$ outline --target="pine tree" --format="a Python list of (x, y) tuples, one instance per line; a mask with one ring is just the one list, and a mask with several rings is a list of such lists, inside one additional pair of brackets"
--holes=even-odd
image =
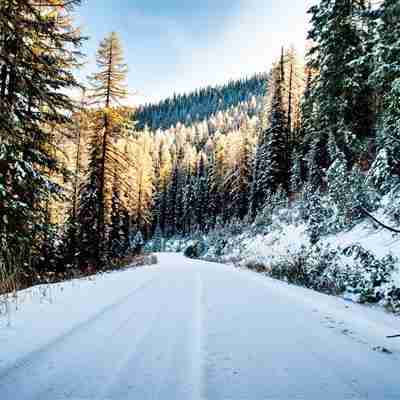
[(289, 160), (288, 162), (289, 153), (287, 139), (287, 120), (283, 109), (282, 86), (284, 81), (283, 64), (282, 70), (277, 73), (274, 84), (274, 90), (269, 117), (269, 125), (266, 132), (267, 140), (267, 144), (264, 153), (263, 161), (261, 164), (261, 170), (260, 185), (267, 191), (276, 192), (281, 185), (288, 193), (289, 185), (289, 178), (288, 174)]
[(380, 93), (387, 94), (391, 91), (393, 82), (400, 77), (399, 67), (400, 51), (400, 44), (398, 38), (398, 33), (400, 26), (400, 6), (398, 0), (383, 0), (379, 10), (370, 16), (370, 18), (375, 17), (379, 22), (377, 30), (378, 34), (374, 43), (375, 69), (372, 73), (371, 77), (375, 85), (380, 89)]
[(250, 214), (252, 219), (254, 219), (261, 207), (262, 203), (265, 198), (265, 193), (262, 192), (261, 182), (260, 177), (262, 172), (261, 169), (261, 162), (264, 154), (264, 150), (266, 145), (266, 139), (264, 134), (265, 130), (261, 130), (256, 148), (255, 155), (252, 167), (252, 173), (253, 173), (251, 186), (250, 193)]
[(318, 146), (319, 139), (317, 133), (318, 110), (315, 97), (312, 95), (314, 94), (313, 85), (315, 85), (315, 79), (313, 79), (315, 72), (308, 66), (306, 69), (306, 81), (304, 94), (301, 103), (301, 120), (300, 135), (301, 139), (297, 149), (300, 156), (301, 156), (300, 171), (301, 180), (304, 182), (308, 181), (310, 183), (317, 184), (322, 181), (321, 170), (314, 167), (317, 161), (317, 154), (315, 154), (315, 150)]
[(163, 234), (161, 229), (159, 225), (157, 225), (153, 236), (152, 241), (153, 246), (152, 247), (152, 251), (156, 252), (160, 252), (163, 251)]
[(206, 155), (201, 153), (198, 160), (197, 167), (195, 189), (195, 196), (196, 200), (195, 209), (195, 224), (197, 228), (201, 231), (205, 230), (207, 226), (208, 208), (209, 195), (208, 178), (207, 180), (208, 171), (206, 163), (207, 161)]
[(231, 188), (232, 207), (235, 211), (236, 216), (241, 220), (248, 214), (250, 205), (250, 193), (252, 182), (252, 166), (254, 162), (253, 151), (253, 146), (247, 134), (244, 134), (239, 145), (238, 154), (237, 158), (230, 175), (228, 179), (231, 183)]
[[(281, 184), (289, 191), (290, 139), (290, 134), (287, 123), (292, 124), (293, 112), (294, 103), (293, 105), (294, 92), (292, 91), (294, 79), (294, 60), (289, 65), (289, 75), (291, 73), (291, 78), (292, 87), (288, 86), (285, 90), (285, 75), (286, 67), (284, 50), (282, 47), (282, 54), (279, 62), (273, 66), (270, 76), (270, 81), (264, 102), (259, 129), (259, 135), (254, 158), (252, 181), (250, 191), (250, 215), (254, 219), (259, 211), (263, 210), (265, 202), (271, 192), (276, 191)], [(287, 97), (286, 106), (284, 99), (286, 91)]]
[(209, 222), (211, 226), (215, 226), (217, 222), (218, 217), (221, 216), (224, 208), (224, 201), (225, 189), (224, 185), (226, 169), (225, 150), (225, 142), (226, 138), (223, 136), (219, 136), (215, 141), (210, 163), (210, 173), (208, 174), (209, 184), (209, 214), (210, 220)]
[(83, 166), (83, 155), (85, 151), (84, 144), (89, 131), (90, 114), (86, 110), (87, 106), (85, 92), (83, 91), (78, 110), (72, 115), (72, 124), (67, 126), (72, 132), (73, 148), (74, 152), (73, 157), (72, 176), (71, 183), (72, 185), (71, 202), (63, 229), (64, 255), (63, 255), (65, 263), (73, 266), (77, 265), (78, 261), (76, 257), (78, 248), (79, 232), (80, 227), (78, 221), (79, 200), (81, 183), (84, 175)]
[(80, 189), (79, 198), (79, 206), (77, 212), (77, 218), (79, 226), (78, 259), (79, 265), (82, 270), (87, 267), (94, 268), (98, 268), (101, 258), (101, 248), (99, 244), (102, 240), (101, 233), (99, 226), (100, 221), (99, 216), (101, 212), (102, 202), (102, 197), (100, 193), (101, 167), (101, 149), (99, 140), (93, 140), (90, 147), (89, 163), (87, 169), (87, 175)]
[(376, 68), (371, 77), (377, 86), (382, 98), (382, 114), (378, 126), (379, 131), (378, 138), (378, 156), (373, 167), (373, 175), (382, 175), (383, 171), (381, 167), (383, 155), (387, 166), (385, 173), (385, 178), (379, 177), (380, 182), (379, 189), (384, 192), (390, 187), (394, 178), (399, 181), (400, 175), (400, 128), (399, 124), (400, 118), (400, 45), (398, 34), (400, 27), (400, 5), (398, 1), (394, 0), (386, 0), (382, 3), (379, 14), (381, 22), (378, 29), (379, 37), (376, 54)]
[(161, 210), (162, 198), (164, 189), (163, 180), (161, 173), (163, 156), (162, 145), (158, 146), (158, 151), (155, 150), (153, 156), (154, 181), (153, 200), (153, 208), (152, 212), (153, 216), (153, 233), (156, 227), (160, 228), (161, 214)]
[(260, 113), (260, 119), (256, 127), (257, 137), (254, 159), (252, 167), (252, 175), (250, 193), (250, 217), (254, 220), (257, 214), (263, 207), (263, 203), (267, 195), (266, 188), (262, 187), (261, 182), (261, 177), (263, 172), (262, 168), (265, 168), (265, 156), (268, 140), (266, 128), (268, 124), (268, 99), (265, 93), (269, 93), (268, 88), (269, 85), (265, 87), (265, 91), (263, 99), (262, 109)]
[(112, 258), (119, 258), (123, 257), (128, 253), (129, 247), (129, 235), (128, 224), (129, 214), (125, 207), (122, 193), (120, 180), (117, 174), (115, 174), (112, 190), (111, 213), (109, 231), (109, 253)]
[(330, 167), (327, 172), (328, 191), (330, 200), (335, 207), (336, 217), (335, 215), (336, 223), (335, 230), (340, 230), (348, 225), (348, 216), (351, 209), (351, 206), (348, 201), (349, 187), (348, 181), (349, 177), (345, 158), (343, 154), (339, 153)]
[[(124, 83), (127, 73), (127, 68), (123, 61), (122, 48), (117, 34), (113, 32), (101, 42), (97, 54), (97, 64), (99, 71), (90, 77), (91, 87), (90, 99), (97, 108), (95, 115), (94, 132), (92, 137), (91, 146), (95, 148), (100, 144), (99, 162), (92, 162), (92, 166), (100, 169), (98, 173), (98, 182), (99, 186), (96, 190), (96, 195), (100, 204), (95, 208), (99, 211), (97, 226), (99, 240), (97, 244), (100, 248), (98, 252), (99, 256), (98, 264), (104, 263), (106, 258), (107, 240), (108, 240), (106, 228), (110, 212), (111, 188), (111, 181), (115, 168), (115, 164), (121, 164), (122, 155), (113, 145), (112, 138), (119, 133), (119, 129), (123, 126), (126, 110), (117, 107), (120, 101), (128, 95)], [(92, 150), (92, 154), (98, 153)]]
[(186, 172), (186, 181), (183, 192), (183, 233), (186, 235), (192, 233), (194, 229), (195, 219), (196, 198), (195, 197), (195, 177), (190, 169)]
[(176, 166), (177, 170), (176, 175), (176, 191), (174, 213), (174, 222), (171, 221), (174, 228), (174, 232), (178, 234), (184, 233), (184, 194), (186, 173), (186, 169), (184, 163), (184, 149), (182, 148), (178, 151), (178, 156)]
[(309, 217), (307, 231), (310, 237), (310, 243), (313, 245), (317, 244), (321, 237), (325, 232), (324, 224), (326, 220), (325, 215), (324, 208), (321, 199), (321, 194), (318, 190), (316, 191), (312, 188), (306, 188), (313, 192), (309, 193), (307, 204), (307, 209)]
[(141, 231), (139, 230), (138, 230), (132, 241), (131, 247), (136, 255), (137, 255), (141, 254), (145, 243), (143, 235)]
[(166, 233), (166, 222), (168, 209), (167, 208), (168, 191), (169, 183), (172, 167), (172, 163), (170, 150), (164, 136), (163, 136), (159, 143), (154, 144), (158, 148), (155, 171), (154, 196), (154, 213), (153, 223), (160, 228), (163, 233)]
[(167, 236), (172, 236), (176, 234), (178, 230), (176, 225), (177, 219), (177, 209), (179, 200), (180, 182), (180, 174), (181, 174), (179, 166), (176, 161), (172, 171), (171, 179), (168, 186), (166, 200), (166, 215), (165, 228)]
[(72, 128), (75, 141), (75, 151), (72, 188), (72, 203), (71, 218), (74, 222), (76, 219), (79, 196), (79, 192), (82, 176), (82, 161), (84, 138), (86, 136), (89, 129), (88, 123), (90, 118), (86, 110), (87, 108), (87, 100), (85, 90), (83, 90), (78, 112), (73, 116), (73, 126)]
[(288, 152), (291, 153), (294, 147), (299, 144), (300, 140), (299, 134), (301, 115), (301, 99), (304, 93), (305, 87), (304, 65), (300, 60), (294, 47), (293, 46), (285, 52), (283, 59), (284, 74), (285, 80), (283, 84), (284, 88), (283, 95), (283, 103), (285, 112), (287, 116), (287, 132)]
[(386, 179), (391, 180), (394, 176), (398, 182), (400, 179), (400, 123), (399, 125), (400, 117), (400, 77), (393, 81), (391, 90), (384, 98), (385, 111), (383, 112), (380, 129), (381, 128), (379, 136), (379, 145), (381, 149), (385, 151), (390, 169), (390, 173)]
[(299, 154), (295, 151), (293, 151), (292, 156), (291, 164), (290, 179), (290, 191), (292, 194), (296, 194), (300, 192), (302, 184), (301, 169), (301, 158)]
[(46, 6), (26, 0), (2, 0), (0, 4), (0, 222), (0, 258), (3, 258), (5, 252), (13, 254), (26, 254), (25, 266), (39, 259), (38, 249), (42, 247), (42, 241), (46, 239), (49, 227), (48, 208), (49, 200), (62, 189), (51, 179), (54, 174), (62, 171), (60, 164), (54, 156), (56, 152), (53, 136), (54, 132), (62, 134), (57, 128), (71, 122), (69, 116), (74, 108), (74, 102), (64, 93), (78, 85), (71, 71), (77, 64), (82, 38), (72, 25), (71, 18), (72, 13), (81, 2), (77, 0), (70, 0), (64, 7), (62, 2), (47, 1)]
[[(126, 78), (128, 70), (126, 65), (123, 61), (123, 52), (119, 37), (114, 31), (109, 36), (102, 41), (97, 52), (97, 64), (99, 71), (90, 77), (91, 86), (91, 99), (95, 104), (108, 109), (115, 104), (120, 104), (121, 100), (127, 97), (128, 93), (124, 82)], [(111, 124), (110, 117), (104, 114), (104, 130), (111, 129)]]
[(133, 197), (133, 201), (130, 206), (135, 228), (146, 234), (149, 233), (152, 221), (152, 217), (151, 213), (153, 201), (153, 196), (154, 188), (153, 184), (154, 180), (154, 166), (152, 156), (153, 149), (151, 137), (148, 132), (145, 132), (135, 141), (132, 153), (134, 160), (134, 176), (129, 178), (132, 180), (131, 189)]
[(322, 185), (322, 176), (317, 171), (327, 169), (333, 160), (329, 156), (327, 147), (329, 135), (333, 137), (341, 153), (343, 153), (349, 166), (355, 163), (359, 157), (360, 152), (365, 152), (368, 139), (373, 136), (373, 117), (374, 111), (370, 100), (372, 96), (368, 80), (370, 64), (362, 61), (366, 55), (365, 40), (366, 31), (363, 17), (367, 9), (366, 2), (357, 0), (322, 0), (319, 5), (310, 8), (312, 27), (308, 35), (314, 44), (309, 53), (309, 67), (319, 72), (313, 79), (311, 98), (314, 107), (309, 108), (309, 115), (304, 116), (313, 127), (305, 133), (305, 141), (309, 147), (307, 156), (309, 165), (308, 170), (317, 185)]

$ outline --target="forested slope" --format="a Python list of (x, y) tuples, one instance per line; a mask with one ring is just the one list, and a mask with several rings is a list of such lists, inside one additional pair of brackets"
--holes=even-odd
[(192, 93), (175, 95), (156, 104), (150, 104), (139, 107), (135, 116), (138, 128), (143, 129), (147, 126), (150, 130), (167, 129), (179, 123), (186, 125), (206, 120), (219, 112), (225, 112), (241, 103), (249, 102), (254, 98), (263, 97), (268, 83), (268, 77), (266, 73), (260, 73), (248, 78), (236, 81), (232, 80), (228, 84), (200, 89)]

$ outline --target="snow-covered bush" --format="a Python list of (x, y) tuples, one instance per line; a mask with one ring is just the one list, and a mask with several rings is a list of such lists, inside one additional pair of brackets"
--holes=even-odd
[(378, 153), (376, 157), (374, 162), (371, 167), (368, 174), (368, 182), (376, 188), (380, 193), (384, 194), (388, 192), (393, 184), (391, 176), (391, 168), (389, 164), (388, 155), (386, 149), (381, 149)]
[(307, 248), (303, 245), (300, 249), (275, 259), (267, 270), (272, 277), (309, 288), (315, 289), (322, 292), (330, 294), (338, 294), (344, 291), (343, 279), (341, 277), (339, 265), (340, 260), (338, 251), (329, 248), (322, 248), (318, 246), (314, 246)]
[(384, 208), (385, 213), (394, 224), (400, 225), (400, 183), (395, 185), (389, 193), (383, 200)]
[(400, 288), (395, 286), (393, 283), (392, 285), (388, 285), (382, 290), (383, 298), (381, 301), (382, 305), (386, 307), (389, 311), (396, 313), (400, 313)]
[(266, 270), (272, 277), (292, 283), (300, 285), (307, 287), (311, 287), (311, 282), (310, 278), (307, 273), (307, 253), (303, 249), (299, 252), (291, 253), (293, 254), (288, 253), (287, 256), (283, 256), (276, 258)]
[(269, 203), (267, 203), (263, 208), (257, 215), (254, 222), (254, 228), (259, 232), (267, 232), (269, 226), (271, 225), (272, 221), (272, 209)]
[(191, 258), (199, 258), (203, 256), (205, 254), (206, 250), (206, 246), (205, 242), (201, 239), (195, 241), (195, 242), (190, 244), (185, 248), (184, 253), (185, 256)]
[(380, 259), (373, 255), (370, 251), (366, 250), (359, 245), (354, 245), (344, 249), (343, 254), (349, 258), (353, 259), (358, 273), (356, 277), (353, 276), (351, 282), (349, 282), (349, 290), (358, 295), (359, 295), (359, 301), (363, 303), (374, 303), (379, 302), (385, 298), (385, 290), (388, 284), (390, 286), (392, 282), (391, 278), (392, 274), (395, 269), (396, 259), (390, 254)]
[(276, 258), (266, 270), (272, 277), (330, 294), (340, 294), (346, 292), (351, 293), (358, 302), (365, 303), (377, 303), (383, 301), (392, 304), (399, 302), (399, 291), (393, 290), (392, 274), (395, 269), (396, 260), (390, 255), (380, 258), (358, 245), (353, 245), (342, 250), (338, 248), (334, 249), (327, 247), (313, 246), (309, 248), (304, 247), (294, 252), (288, 252), (287, 255)]
[(151, 252), (161, 252), (164, 250), (165, 240), (163, 237), (162, 232), (158, 224), (157, 226), (153, 236), (151, 240), (147, 241), (144, 247), (144, 251), (148, 253)]
[(244, 224), (241, 220), (237, 218), (233, 218), (227, 226), (226, 229), (228, 234), (234, 236), (243, 233), (244, 225)]
[(274, 221), (279, 220), (279, 222), (285, 222), (285, 221), (289, 223), (292, 219), (292, 215), (289, 208), (288, 198), (286, 193), (280, 188), (276, 193), (268, 195), (265, 201), (264, 205), (262, 209), (257, 215), (254, 222), (253, 226), (254, 230), (258, 233), (266, 233), (273, 229)]
[(140, 230), (138, 230), (134, 236), (130, 238), (130, 244), (129, 246), (131, 250), (135, 254), (139, 254), (141, 253), (143, 249), (145, 244), (143, 236)]
[(307, 212), (303, 211), (303, 216), (305, 216), (305, 220), (307, 223), (307, 233), (309, 234), (310, 240), (312, 244), (316, 244), (320, 240), (321, 236), (325, 235), (329, 233), (329, 225), (328, 221), (330, 221), (334, 213), (333, 212), (332, 205), (327, 202), (327, 198), (322, 196), (319, 191), (315, 191), (315, 192), (308, 194), (307, 198), (305, 202), (305, 207)]
[(327, 176), (328, 190), (327, 194), (328, 206), (331, 210), (332, 216), (325, 221), (329, 233), (334, 233), (353, 227), (363, 216), (361, 207), (371, 210), (375, 209), (379, 200), (378, 194), (370, 184), (363, 174), (360, 169), (356, 166), (349, 172), (347, 168), (346, 162), (343, 156), (339, 156), (332, 164), (327, 172)]

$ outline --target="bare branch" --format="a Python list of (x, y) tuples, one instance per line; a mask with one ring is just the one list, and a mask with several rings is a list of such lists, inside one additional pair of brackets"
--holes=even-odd
[(400, 233), (400, 230), (390, 227), (387, 225), (386, 225), (380, 221), (367, 211), (365, 208), (361, 207), (360, 206), (361, 211), (365, 214), (371, 219), (383, 228), (395, 233)]

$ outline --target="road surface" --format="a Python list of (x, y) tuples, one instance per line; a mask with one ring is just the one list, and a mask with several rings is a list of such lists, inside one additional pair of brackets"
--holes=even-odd
[(400, 339), (384, 339), (387, 334), (400, 333), (399, 320), (381, 311), (367, 308), (270, 279), (252, 272), (221, 265), (186, 259), (178, 254), (160, 254), (159, 265), (106, 275), (98, 280), (58, 285), (53, 294), (42, 294), (45, 299), (50, 296), (51, 300), (22, 304), (11, 318), (11, 325), (0, 329), (0, 400), (7, 400), (255, 400), (305, 399), (310, 400), (381, 399), (400, 399)]

